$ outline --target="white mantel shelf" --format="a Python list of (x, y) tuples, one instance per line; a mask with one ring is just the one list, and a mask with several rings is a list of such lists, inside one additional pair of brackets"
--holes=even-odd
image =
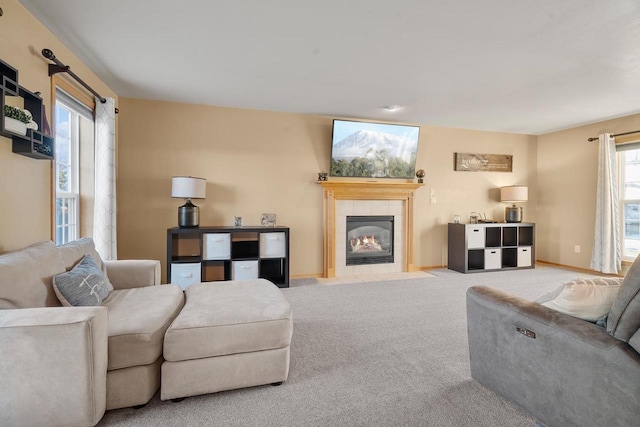
[(336, 200), (400, 200), (404, 201), (405, 236), (404, 241), (405, 264), (404, 271), (409, 272), (414, 271), (413, 224), (414, 192), (419, 188), (425, 185), (421, 183), (392, 181), (388, 182), (370, 181), (317, 181), (323, 187), (324, 209), (324, 257), (323, 268), (324, 278), (335, 278), (336, 268)]

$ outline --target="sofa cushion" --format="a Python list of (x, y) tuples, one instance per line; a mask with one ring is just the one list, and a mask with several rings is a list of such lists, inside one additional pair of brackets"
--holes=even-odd
[(614, 301), (618, 294), (621, 286), (622, 279), (613, 277), (601, 277), (599, 278), (581, 278), (565, 283), (555, 290), (539, 298), (536, 302), (553, 310), (585, 320), (595, 322), (608, 314)]
[(101, 257), (95, 248), (94, 242), (92, 238), (83, 238), (58, 246), (64, 265), (67, 271), (70, 270), (83, 259), (85, 255), (91, 255), (98, 266), (103, 272), (106, 278), (108, 290), (111, 291), (114, 289), (108, 277), (105, 265)]
[(290, 305), (279, 288), (265, 279), (256, 280), (203, 283), (189, 286), (186, 291), (186, 300), (185, 307), (166, 333), (164, 345), (164, 358), (168, 361), (178, 361), (288, 347), (292, 334), (292, 315)]
[(629, 340), (629, 345), (634, 348), (636, 352), (640, 353), (640, 328)]
[(626, 342), (628, 342), (631, 337), (640, 327), (640, 257), (637, 257), (624, 278), (622, 286), (618, 296), (614, 302), (610, 311), (607, 321), (607, 331), (616, 338)]
[(108, 370), (149, 364), (155, 362), (162, 353), (164, 336), (165, 332), (182, 307), (184, 302), (183, 292), (178, 285), (161, 285), (130, 289), (113, 290), (103, 302), (103, 306), (107, 307), (109, 316), (108, 335)]
[(53, 277), (54, 290), (60, 301), (64, 306), (99, 306), (109, 293), (105, 276), (90, 255), (86, 255), (71, 271), (59, 274)]
[(20, 250), (0, 255), (0, 309), (27, 308), (53, 306), (61, 306), (53, 290), (53, 276), (65, 271), (64, 264), (54, 243), (50, 241), (46, 241), (32, 245)]

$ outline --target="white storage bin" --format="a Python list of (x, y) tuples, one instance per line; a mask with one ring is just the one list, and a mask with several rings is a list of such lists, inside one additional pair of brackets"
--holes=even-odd
[(502, 265), (501, 264), (501, 248), (496, 248), (494, 249), (485, 249), (485, 260), (484, 258), (485, 263), (484, 268), (485, 270), (494, 269), (501, 269)]
[(258, 278), (258, 260), (248, 260), (244, 261), (232, 261), (232, 280), (249, 280)]
[(201, 282), (201, 263), (171, 263), (171, 274), (170, 283), (178, 285), (183, 289), (186, 289), (189, 285), (196, 284)]
[(518, 248), (517, 257), (517, 266), (520, 267), (530, 267), (532, 264), (532, 248), (530, 247), (520, 247)]
[(260, 258), (286, 258), (286, 249), (285, 232), (262, 232), (260, 235)]
[(228, 260), (231, 256), (231, 240), (230, 233), (204, 233), (203, 238), (203, 260)]
[(472, 224), (474, 225), (467, 225), (467, 249), (480, 249), (485, 247), (485, 227), (481, 225)]

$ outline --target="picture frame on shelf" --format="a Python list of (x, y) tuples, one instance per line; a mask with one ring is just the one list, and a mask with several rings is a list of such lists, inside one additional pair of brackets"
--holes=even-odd
[(263, 213), (261, 218), (261, 222), (262, 226), (267, 227), (275, 227), (276, 225), (276, 219), (277, 215), (272, 213)]

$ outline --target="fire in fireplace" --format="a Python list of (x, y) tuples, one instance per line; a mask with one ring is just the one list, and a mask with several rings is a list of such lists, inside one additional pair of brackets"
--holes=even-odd
[(346, 216), (346, 265), (379, 264), (394, 262), (393, 246), (394, 231), (393, 224), (394, 216)]

